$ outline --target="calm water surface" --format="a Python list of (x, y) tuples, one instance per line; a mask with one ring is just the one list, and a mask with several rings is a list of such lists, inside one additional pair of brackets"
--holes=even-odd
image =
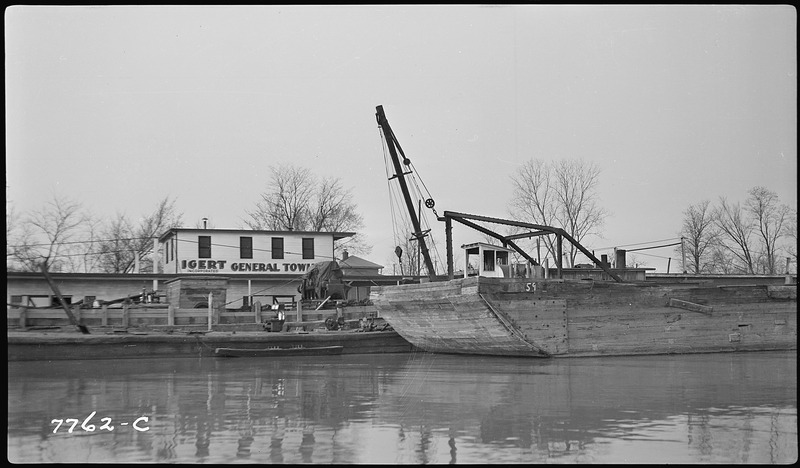
[(546, 360), (435, 355), (423, 353), (368, 356), (261, 358), (35, 362), (8, 364), (8, 459), (17, 463), (87, 462), (92, 463), (397, 463), (401, 464), (498, 463), (638, 463), (788, 464), (798, 461), (796, 352), (757, 353)]

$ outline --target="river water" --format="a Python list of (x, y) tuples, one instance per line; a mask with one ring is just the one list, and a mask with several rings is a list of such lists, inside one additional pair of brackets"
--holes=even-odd
[(17, 463), (334, 463), (338, 464), (633, 463), (788, 464), (798, 460), (797, 389), (797, 352), (749, 353), (566, 359), (532, 359), (437, 355), (424, 353), (273, 358), (187, 358), (167, 360), (8, 362), (8, 460)]

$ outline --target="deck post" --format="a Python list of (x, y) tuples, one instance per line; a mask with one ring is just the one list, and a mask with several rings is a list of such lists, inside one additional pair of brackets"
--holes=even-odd
[(208, 308), (207, 327), (207, 331), (211, 332), (212, 328), (212, 314), (213, 306), (212, 308), (213, 293), (209, 293), (208, 300)]
[(23, 305), (20, 310), (19, 317), (19, 325), (22, 329), (26, 328), (26, 325), (27, 307)]
[(454, 263), (453, 256), (452, 233), (452, 221), (450, 217), (444, 217), (445, 223), (446, 242), (447, 258), (447, 263), (448, 279), (450, 280), (454, 279)]
[(562, 264), (563, 256), (562, 252), (562, 248), (563, 240), (561, 235), (557, 233), (556, 239), (557, 237), (557, 259), (556, 257), (557, 277), (559, 279), (563, 279)]
[(175, 307), (172, 303), (168, 305), (167, 314), (167, 325), (172, 326), (176, 325), (175, 324)]
[(123, 303), (122, 316), (122, 327), (127, 328), (129, 323), (129, 305), (126, 301), (126, 303)]
[(106, 304), (102, 304), (101, 309), (101, 326), (108, 326), (108, 307)]

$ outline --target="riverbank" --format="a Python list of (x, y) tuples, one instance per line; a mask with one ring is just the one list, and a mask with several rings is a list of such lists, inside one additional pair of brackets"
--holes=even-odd
[(358, 329), (340, 330), (315, 329), (307, 332), (300, 329), (293, 331), (269, 332), (248, 327), (229, 327), (208, 331), (206, 327), (136, 328), (123, 329), (107, 327), (91, 328), (89, 334), (83, 334), (74, 327), (58, 327), (31, 329), (8, 329), (7, 336), (8, 361), (70, 360), (158, 358), (214, 357), (214, 349), (224, 347), (231, 348), (260, 349), (272, 347), (290, 348), (300, 347), (342, 346), (342, 354), (404, 353), (413, 351), (413, 347), (392, 329), (368, 331)]

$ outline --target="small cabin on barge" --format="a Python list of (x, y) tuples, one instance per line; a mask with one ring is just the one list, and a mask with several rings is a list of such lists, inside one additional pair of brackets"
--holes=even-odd
[[(602, 281), (613, 280), (603, 269), (596, 268), (591, 265), (584, 267), (577, 266), (573, 268), (551, 268), (523, 263), (515, 263), (511, 261), (515, 253), (513, 249), (481, 242), (461, 245), (464, 250), (464, 262), (463, 277), (475, 276), (505, 278), (543, 278), (580, 279)], [(625, 281), (646, 281), (646, 271), (656, 270), (653, 268), (608, 268)], [(625, 264), (625, 250), (617, 250), (617, 262), (623, 265)]]

